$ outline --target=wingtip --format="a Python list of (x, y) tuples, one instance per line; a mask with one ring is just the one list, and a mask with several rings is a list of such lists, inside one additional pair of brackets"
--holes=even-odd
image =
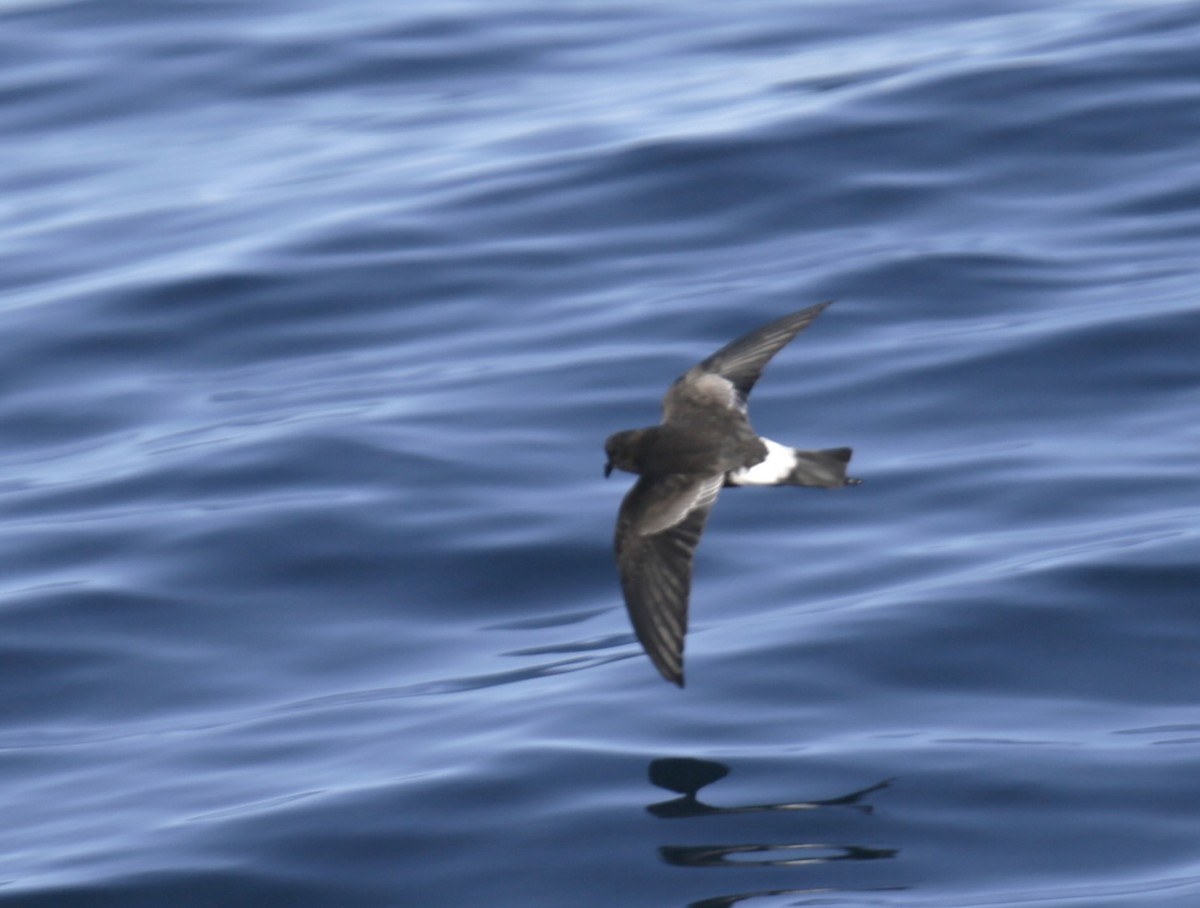
[(661, 665), (656, 665), (661, 676), (667, 681), (681, 688), (685, 687), (685, 680), (682, 668), (677, 670), (669, 666)]
[(685, 687), (685, 679), (682, 666), (676, 668), (672, 665), (662, 663), (657, 660), (654, 660), (655, 667), (661, 676), (667, 681), (681, 688)]

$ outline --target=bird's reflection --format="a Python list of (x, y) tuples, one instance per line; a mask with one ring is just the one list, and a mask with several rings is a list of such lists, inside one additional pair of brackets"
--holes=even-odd
[[(879, 849), (860, 846), (813, 843), (761, 844), (706, 846), (661, 846), (659, 852), (666, 862), (678, 866), (701, 867), (730, 866), (800, 866), (846, 860), (870, 860), (893, 857), (897, 853), (897, 849)], [(744, 860), (741, 855), (770, 855), (765, 859)]]
[[(843, 888), (839, 889), (828, 887), (798, 888), (764, 890), (703, 899), (689, 903), (688, 908), (729, 908), (737, 903), (756, 899), (780, 896), (794, 896), (799, 895), (810, 896), (848, 891)], [(893, 887), (874, 887), (868, 890), (855, 890), (875, 892), (904, 890), (909, 887), (895, 886)], [(787, 902), (791, 905), (798, 905), (802, 902)]]
[[(835, 798), (802, 801), (719, 807), (701, 801), (697, 795), (700, 790), (726, 777), (731, 767), (719, 762), (689, 758), (654, 759), (649, 766), (649, 779), (655, 786), (677, 793), (680, 797), (652, 804), (645, 809), (654, 816), (665, 819), (680, 819), (754, 813), (847, 808), (869, 815), (874, 807), (866, 801), (867, 796), (891, 786), (892, 778)], [(660, 857), (668, 864), (681, 867), (795, 867), (855, 861), (870, 861), (895, 857), (899, 850), (858, 844), (804, 841), (800, 842), (766, 842), (718, 845), (663, 845), (658, 848)], [(752, 898), (830, 891), (823, 887), (815, 889), (781, 889), (726, 895), (693, 903), (692, 908), (719, 908)], [(871, 887), (891, 889), (896, 887)]]
[(727, 776), (731, 769), (721, 762), (688, 758), (665, 758), (652, 761), (649, 767), (649, 777), (652, 785), (679, 793), (682, 797), (649, 805), (646, 810), (659, 818), (680, 818), (773, 811), (792, 811), (844, 806), (866, 813), (873, 812), (873, 806), (861, 802), (868, 795), (888, 787), (893, 780), (887, 779), (869, 787), (835, 798), (829, 799), (717, 808), (701, 801), (695, 796), (699, 790)]

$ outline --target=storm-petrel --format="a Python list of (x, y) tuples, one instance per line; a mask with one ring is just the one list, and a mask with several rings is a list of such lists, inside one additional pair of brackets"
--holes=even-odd
[(620, 506), (614, 544), (624, 596), (636, 635), (659, 672), (668, 680), (683, 687), (683, 653), (693, 556), (709, 513), (723, 486), (776, 485), (839, 487), (861, 482), (845, 475), (852, 449), (798, 450), (758, 436), (747, 419), (748, 396), (769, 360), (824, 310), (832, 301), (815, 305), (772, 322), (723, 347), (676, 380), (665, 395), (661, 425), (615, 433), (606, 440), (606, 477), (616, 468), (640, 475)]

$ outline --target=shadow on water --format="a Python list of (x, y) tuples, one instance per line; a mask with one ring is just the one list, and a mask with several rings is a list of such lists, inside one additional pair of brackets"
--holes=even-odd
[[(665, 758), (652, 761), (649, 766), (649, 779), (655, 786), (677, 793), (680, 797), (648, 805), (646, 811), (661, 819), (690, 819), (739, 814), (802, 811), (843, 808), (871, 814), (875, 808), (865, 800), (868, 796), (889, 787), (894, 780), (886, 779), (874, 785), (833, 798), (815, 800), (720, 807), (706, 803), (697, 797), (700, 790), (726, 777), (732, 770), (721, 762), (689, 758)], [(789, 867), (820, 865), (843, 861), (870, 861), (895, 857), (899, 849), (873, 847), (861, 844), (800, 841), (796, 842), (759, 842), (717, 845), (662, 845), (658, 849), (661, 859), (672, 866), (696, 868), (735, 867)], [(690, 903), (688, 908), (719, 908), (750, 899), (834, 891), (830, 886), (763, 890), (719, 896)], [(906, 886), (871, 887), (871, 891), (897, 891)]]

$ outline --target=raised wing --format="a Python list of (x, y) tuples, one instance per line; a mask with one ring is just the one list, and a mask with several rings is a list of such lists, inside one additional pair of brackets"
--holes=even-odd
[(769, 360), (831, 304), (830, 300), (781, 318), (757, 329), (732, 342), (702, 361), (684, 376), (684, 382), (691, 376), (699, 377), (706, 373), (715, 373), (732, 383), (743, 405)]
[(683, 687), (683, 652), (687, 623), (693, 557), (707, 519), (724, 481), (723, 474), (707, 477), (673, 474), (641, 476), (622, 503), (616, 527), (616, 552), (624, 598), (637, 637), (659, 672), (668, 680)]

